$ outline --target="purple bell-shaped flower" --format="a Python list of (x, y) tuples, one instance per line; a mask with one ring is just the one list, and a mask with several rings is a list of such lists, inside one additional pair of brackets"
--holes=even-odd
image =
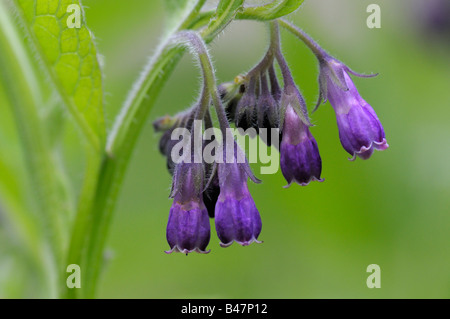
[[(257, 239), (261, 231), (262, 225), (260, 215), (251, 195), (248, 190), (247, 181), (249, 177), (257, 181), (251, 172), (247, 163), (238, 163), (235, 156), (233, 162), (229, 163), (226, 162), (218, 164), (218, 174), (220, 186), (220, 192), (215, 209), (215, 223), (217, 234), (221, 242), (221, 247), (228, 247), (234, 242), (244, 246), (250, 245), (253, 242), (261, 243)], [(239, 148), (235, 146), (236, 152), (241, 152)]]
[(351, 155), (353, 161), (357, 156), (363, 159), (368, 159), (373, 153), (374, 149), (382, 151), (389, 147), (386, 140), (383, 127), (372, 107), (362, 98), (350, 77), (348, 73), (359, 76), (366, 77), (351, 70), (341, 62), (331, 57), (327, 56), (321, 62), (321, 67), (319, 80), (321, 88), (321, 98), (328, 99), (335, 111), (338, 125), (340, 141), (345, 150)]
[(171, 249), (165, 253), (180, 252), (187, 254), (194, 251), (201, 253), (207, 253), (206, 248), (210, 239), (210, 226), (208, 212), (203, 201), (202, 193), (204, 177), (202, 164), (195, 164), (181, 163), (176, 166), (173, 181), (172, 197), (175, 199), (170, 210), (169, 218), (166, 233), (166, 237)]

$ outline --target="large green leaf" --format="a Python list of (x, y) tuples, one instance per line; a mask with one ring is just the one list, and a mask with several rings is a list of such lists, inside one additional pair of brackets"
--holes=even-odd
[[(93, 36), (85, 24), (85, 17), (79, 0), (14, 0), (20, 18), (29, 34), (32, 43), (35, 47), (39, 57), (67, 107), (79, 125), (89, 141), (95, 148), (100, 148), (105, 138), (105, 132), (103, 106), (102, 75)], [(81, 24), (79, 28), (69, 28), (68, 24), (75, 16), (76, 11), (68, 10), (70, 5), (76, 5), (80, 10)]]

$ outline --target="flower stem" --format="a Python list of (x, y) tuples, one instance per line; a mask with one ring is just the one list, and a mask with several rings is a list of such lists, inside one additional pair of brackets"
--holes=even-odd
[(321, 60), (328, 55), (327, 54), (317, 43), (306, 33), (301, 29), (295, 25), (285, 19), (278, 19), (279, 24), (287, 30), (289, 31), (305, 43), (308, 47), (316, 56), (319, 60)]
[(225, 133), (227, 128), (229, 128), (229, 124), (219, 94), (216, 83), (216, 79), (213, 66), (207, 50), (206, 45), (201, 36), (196, 31), (181, 31), (175, 37), (175, 41), (178, 39), (184, 40), (184, 44), (192, 50), (199, 60), (204, 81), (204, 88), (208, 93), (211, 98), (216, 110), (220, 126), (222, 133)]

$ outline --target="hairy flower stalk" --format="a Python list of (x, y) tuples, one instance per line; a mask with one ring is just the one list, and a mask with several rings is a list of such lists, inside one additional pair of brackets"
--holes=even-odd
[(374, 149), (382, 151), (389, 147), (386, 140), (383, 127), (372, 107), (361, 97), (353, 82), (350, 77), (350, 74), (361, 77), (372, 77), (377, 75), (364, 75), (355, 72), (343, 63), (331, 56), (316, 43), (312, 38), (299, 28), (284, 20), (280, 20), (280, 23), (305, 43), (317, 57), (320, 66), (319, 81), (320, 89), (318, 102), (315, 109), (317, 109), (322, 102), (325, 103), (328, 99), (336, 114), (340, 140), (343, 147), (352, 157), (353, 161), (357, 156), (363, 159), (368, 159), (373, 153)]

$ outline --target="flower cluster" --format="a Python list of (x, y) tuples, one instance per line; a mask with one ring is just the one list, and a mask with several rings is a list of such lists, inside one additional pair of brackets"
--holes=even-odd
[[(205, 253), (210, 239), (210, 228), (208, 216), (215, 219), (215, 228), (223, 248), (235, 243), (245, 246), (257, 241), (262, 227), (260, 215), (247, 186), (248, 179), (259, 182), (251, 171), (243, 152), (233, 139), (230, 153), (225, 141), (226, 130), (231, 123), (247, 132), (254, 130), (268, 146), (279, 147), (281, 171), (289, 186), (294, 183), (305, 186), (314, 181), (321, 181), (322, 161), (317, 143), (311, 132), (312, 125), (306, 104), (296, 84), (281, 50), (277, 23), (271, 23), (271, 44), (263, 59), (246, 74), (237, 76), (232, 82), (224, 83), (213, 89), (217, 99), (205, 88), (198, 102), (191, 108), (172, 117), (167, 116), (155, 121), (155, 130), (164, 132), (160, 140), (160, 152), (167, 157), (167, 165), (173, 177), (172, 192), (171, 196), (174, 200), (170, 213), (167, 229), (167, 237), (170, 247), (169, 253), (174, 251), (187, 253), (195, 251)], [(319, 81), (320, 88), (318, 105), (328, 100), (335, 111), (341, 144), (353, 158), (369, 159), (375, 150), (385, 150), (388, 146), (383, 128), (373, 109), (359, 94), (350, 76), (354, 75), (366, 77), (353, 71), (344, 64), (329, 55), (301, 30), (289, 24), (289, 29), (307, 44), (317, 56), (320, 68)], [(221, 149), (220, 161), (207, 162), (203, 159), (194, 163), (188, 162), (175, 163), (172, 156), (174, 145), (179, 141), (172, 138), (172, 132), (177, 128), (185, 128), (191, 132), (194, 119), (200, 119), (207, 129), (214, 126), (208, 107), (213, 100), (217, 115), (224, 140), (212, 139), (200, 145), (189, 144), (191, 149), (208, 147), (211, 142)], [(282, 80), (281, 86), (276, 71), (278, 66)]]
[[(175, 143), (165, 135), (177, 128), (183, 127), (189, 130), (193, 129), (189, 117), (189, 111), (181, 114), (176, 118), (165, 117), (157, 120), (154, 124), (156, 130), (166, 130), (160, 140), (160, 150), (167, 158), (168, 168), (173, 176), (171, 196), (174, 200), (170, 212), (166, 235), (171, 249), (166, 253), (179, 252), (187, 254), (191, 252), (207, 253), (206, 248), (210, 239), (210, 226), (208, 216), (215, 219), (216, 232), (221, 242), (221, 247), (226, 247), (235, 242), (241, 245), (245, 246), (255, 242), (260, 243), (257, 239), (261, 231), (262, 224), (259, 212), (248, 189), (247, 183), (248, 177), (255, 182), (259, 182), (252, 173), (243, 153), (237, 143), (233, 141), (231, 160), (227, 159), (228, 154), (223, 152), (224, 160), (212, 165), (204, 162), (197, 163), (192, 159), (188, 162), (183, 161), (176, 164), (171, 160), (171, 153)], [(205, 123), (209, 126), (209, 119)], [(194, 143), (189, 144), (192, 148)]]

